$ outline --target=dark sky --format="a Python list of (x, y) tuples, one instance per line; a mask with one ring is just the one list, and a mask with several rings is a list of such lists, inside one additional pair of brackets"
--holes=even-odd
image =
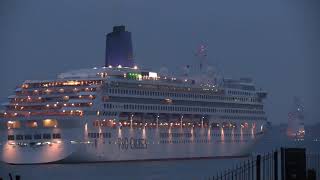
[(306, 123), (320, 122), (319, 100), (320, 84), (319, 76), (320, 60), (320, 7), (317, 0), (269, 0), (265, 1), (249, 0), (203, 0), (197, 1), (179, 0), (175, 1), (171, 0), (98, 0), (94, 1), (84, 0), (71, 1), (59, 0), (52, 1), (40, 0), (17, 1), (13, 0), (0, 0), (0, 81), (1, 85), (0, 94), (0, 100), (5, 101), (7, 96), (13, 93), (15, 86), (22, 83), (26, 79), (52, 79), (57, 74), (68, 70), (98, 66), (104, 66), (105, 32), (112, 31), (112, 26), (123, 24), (133, 33), (134, 56), (139, 65), (157, 70), (162, 66), (168, 67), (171, 72), (195, 61), (194, 52), (198, 45), (204, 42), (208, 47), (208, 59), (211, 64), (215, 64), (224, 76), (233, 78), (246, 77), (253, 77), (258, 86), (268, 91), (269, 95), (266, 106), (270, 121), (276, 124), (287, 121), (287, 114), (291, 107), (293, 96), (301, 97), (306, 109)]

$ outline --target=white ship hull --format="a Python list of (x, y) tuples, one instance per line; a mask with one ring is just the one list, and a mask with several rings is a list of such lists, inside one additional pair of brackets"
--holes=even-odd
[[(127, 128), (107, 128), (102, 131), (111, 133), (111, 138), (88, 138), (86, 130), (80, 129), (66, 132), (67, 137), (72, 137), (77, 134), (84, 134), (83, 140), (75, 141), (71, 139), (64, 139), (47, 143), (43, 140), (41, 145), (34, 144), (31, 146), (29, 142), (26, 146), (7, 143), (3, 145), (1, 154), (4, 162), (12, 164), (29, 164), (48, 163), (61, 162), (66, 163), (89, 162), (127, 161), (165, 160), (176, 159), (220, 158), (240, 157), (249, 155), (251, 149), (256, 141), (263, 133), (243, 132), (241, 136), (241, 130), (229, 130), (201, 128), (165, 129), (160, 128), (150, 129), (142, 129), (126, 127)], [(182, 136), (178, 138), (173, 137), (167, 138), (160, 137), (160, 133), (172, 133), (181, 134)], [(184, 135), (193, 133), (195, 136), (185, 138)]]

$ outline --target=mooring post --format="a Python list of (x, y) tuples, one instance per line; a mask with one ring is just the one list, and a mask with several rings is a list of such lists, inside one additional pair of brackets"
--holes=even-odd
[(276, 150), (274, 153), (274, 172), (273, 170), (274, 174), (274, 180), (278, 180), (278, 153)]
[(256, 161), (256, 180), (261, 180), (261, 155), (258, 155)]
[(13, 180), (12, 174), (10, 172), (9, 175), (10, 180)]
[(284, 148), (281, 148), (281, 180), (285, 180), (285, 175), (284, 168), (285, 164), (284, 166), (285, 162), (284, 164), (285, 157), (285, 153)]

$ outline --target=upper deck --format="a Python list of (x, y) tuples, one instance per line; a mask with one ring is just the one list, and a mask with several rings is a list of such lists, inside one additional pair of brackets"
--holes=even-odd
[[(165, 75), (135, 67), (131, 68), (117, 66), (119, 67), (107, 67), (76, 70), (59, 74), (56, 80), (27, 80), (19, 87), (15, 91), (14, 95), (9, 96), (9, 102), (2, 104), (7, 108), (4, 112), (0, 113), (0, 117), (13, 118), (23, 116), (43, 116), (47, 115), (58, 116), (82, 116), (85, 110), (92, 107), (95, 100), (100, 89), (104, 89), (108, 86), (107, 94), (115, 96), (164, 99), (175, 100), (212, 102), (210, 101), (240, 103), (262, 103), (261, 100), (266, 97), (266, 92), (256, 90), (251, 80), (245, 79), (236, 80), (224, 79), (222, 84), (216, 84), (212, 81), (203, 81), (195, 80), (190, 77), (176, 77)], [(103, 95), (102, 100), (109, 97)]]

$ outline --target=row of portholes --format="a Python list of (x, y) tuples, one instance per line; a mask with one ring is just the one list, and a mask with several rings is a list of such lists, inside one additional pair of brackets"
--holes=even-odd
[(45, 133), (43, 134), (35, 134), (33, 135), (29, 134), (21, 135), (23, 134), (12, 135), (8, 135), (8, 140), (29, 140), (36, 139), (34, 140), (43, 139), (61, 139), (61, 134), (59, 133), (53, 133), (52, 135), (49, 133)]

